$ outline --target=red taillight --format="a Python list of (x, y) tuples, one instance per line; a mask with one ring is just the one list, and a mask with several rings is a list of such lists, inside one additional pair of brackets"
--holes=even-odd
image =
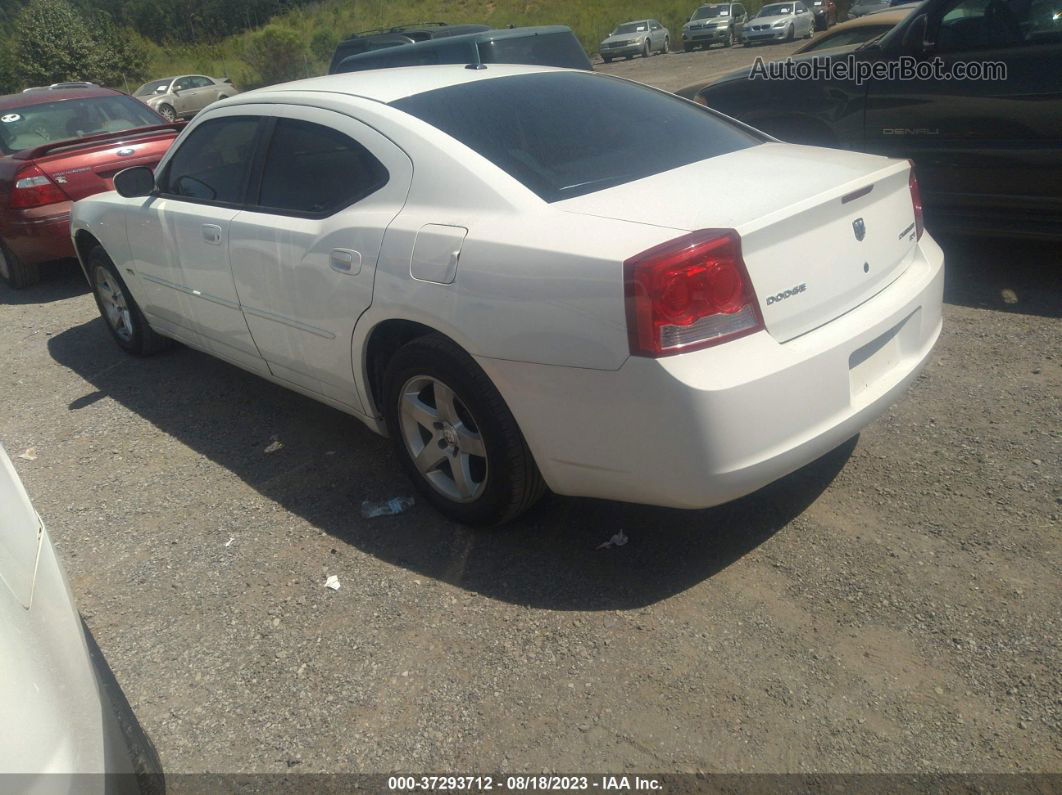
[(707, 347), (760, 330), (763, 324), (751, 283), (741, 257), (739, 236), (732, 230), (711, 229), (691, 233), (648, 250), (624, 262), (627, 323), (631, 355), (656, 357)]
[(917, 239), (921, 238), (924, 230), (923, 207), (919, 184), (916, 175), (913, 162), (908, 160), (910, 165), (909, 180), (909, 185), (911, 196), (915, 220)]
[(30, 165), (18, 171), (12, 189), (9, 204), (10, 208), (27, 209), (67, 201), (69, 199), (56, 184), (36, 165)]

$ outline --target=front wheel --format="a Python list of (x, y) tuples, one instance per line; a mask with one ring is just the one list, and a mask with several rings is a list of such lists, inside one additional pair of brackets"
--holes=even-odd
[(611, 56), (602, 56), (603, 62), (607, 64), (610, 64), (613, 60)]
[(688, 53), (692, 51), (693, 49), (693, 45), (691, 44), (685, 43), (684, 42), (683, 47), (684, 52)]
[(113, 263), (102, 247), (97, 246), (88, 256), (87, 268), (96, 303), (112, 337), (123, 350), (134, 355), (147, 355), (168, 347), (171, 341), (152, 330)]
[(662, 54), (666, 54), (669, 53), (670, 46), (670, 42), (669, 37), (665, 37), (662, 50), (661, 51)]
[(734, 33), (732, 29), (728, 33), (728, 35), (723, 45), (728, 48), (733, 47), (735, 42)]
[(650, 42), (647, 38), (643, 44), (642, 53), (641, 53), (643, 58), (648, 58), (651, 51)]
[(385, 420), (403, 469), (427, 501), (448, 518), (468, 525), (497, 525), (509, 521), (532, 506), (542, 495), (546, 487), (516, 422), (497, 389), (471, 357), (452, 342), (435, 334), (416, 339), (401, 348), (390, 361), (384, 375), (383, 395)]
[(168, 121), (172, 122), (176, 120), (176, 113), (174, 108), (170, 104), (163, 103), (158, 106), (157, 111), (162, 116)]
[(792, 25), (790, 25), (787, 32), (786, 41), (791, 43), (795, 38), (795, 27)]

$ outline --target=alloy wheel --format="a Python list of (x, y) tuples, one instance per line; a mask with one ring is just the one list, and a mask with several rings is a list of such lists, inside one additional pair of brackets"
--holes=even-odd
[(95, 270), (95, 288), (104, 312), (104, 316), (116, 335), (122, 340), (127, 342), (131, 340), (133, 336), (132, 318), (127, 299), (122, 288), (112, 274), (105, 267), (97, 266)]
[(462, 503), (474, 501), (482, 494), (486, 486), (489, 471), (486, 448), (477, 423), (466, 406), (452, 389), (441, 381), (431, 376), (415, 376), (407, 381), (399, 393), (399, 424), (404, 443), (418, 472), (438, 493), (451, 500)]

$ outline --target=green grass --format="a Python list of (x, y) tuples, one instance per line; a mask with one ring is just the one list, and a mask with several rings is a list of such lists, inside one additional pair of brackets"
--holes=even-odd
[[(307, 48), (304, 67), (288, 77), (295, 78), (323, 74), (335, 44), (353, 32), (414, 22), (439, 21), (454, 23), (482, 23), (495, 27), (560, 24), (571, 27), (588, 53), (596, 53), (599, 42), (619, 23), (633, 19), (656, 18), (671, 30), (673, 44), (677, 44), (682, 25), (699, 3), (693, 0), (550, 0), (418, 0), (322, 0), (273, 19), (271, 24), (281, 24), (295, 31)], [(252, 31), (227, 38), (216, 44), (178, 45), (169, 46), (146, 42), (152, 76), (194, 72), (230, 77), (243, 89), (261, 84), (260, 76), (239, 57)], [(760, 0), (753, 0), (745, 6), (753, 11), (761, 5)]]

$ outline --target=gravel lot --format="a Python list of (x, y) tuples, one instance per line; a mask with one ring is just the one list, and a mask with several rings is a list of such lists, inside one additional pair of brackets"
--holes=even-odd
[[(420, 503), (403, 516), (364, 520), (360, 501), (412, 494), (385, 442), (348, 417), (187, 348), (136, 361), (112, 345), (76, 266), (60, 268), (40, 286), (16, 294), (0, 286), (1, 437), (59, 548), (84, 616), (169, 772), (495, 771), (917, 771), (1062, 771), (1059, 557), (1062, 263), (1057, 246), (945, 239), (949, 270), (943, 335), (924, 373), (901, 402), (856, 441), (755, 495), (717, 509), (685, 512), (550, 496), (518, 525), (490, 534), (454, 527)], [(606, 67), (671, 89), (695, 80), (710, 67), (760, 50), (665, 55)], [(595, 548), (622, 528), (630, 543), (607, 551)], [(322, 586), (333, 573), (343, 584), (337, 592)], [(35, 447), (35, 461), (14, 457)]]

